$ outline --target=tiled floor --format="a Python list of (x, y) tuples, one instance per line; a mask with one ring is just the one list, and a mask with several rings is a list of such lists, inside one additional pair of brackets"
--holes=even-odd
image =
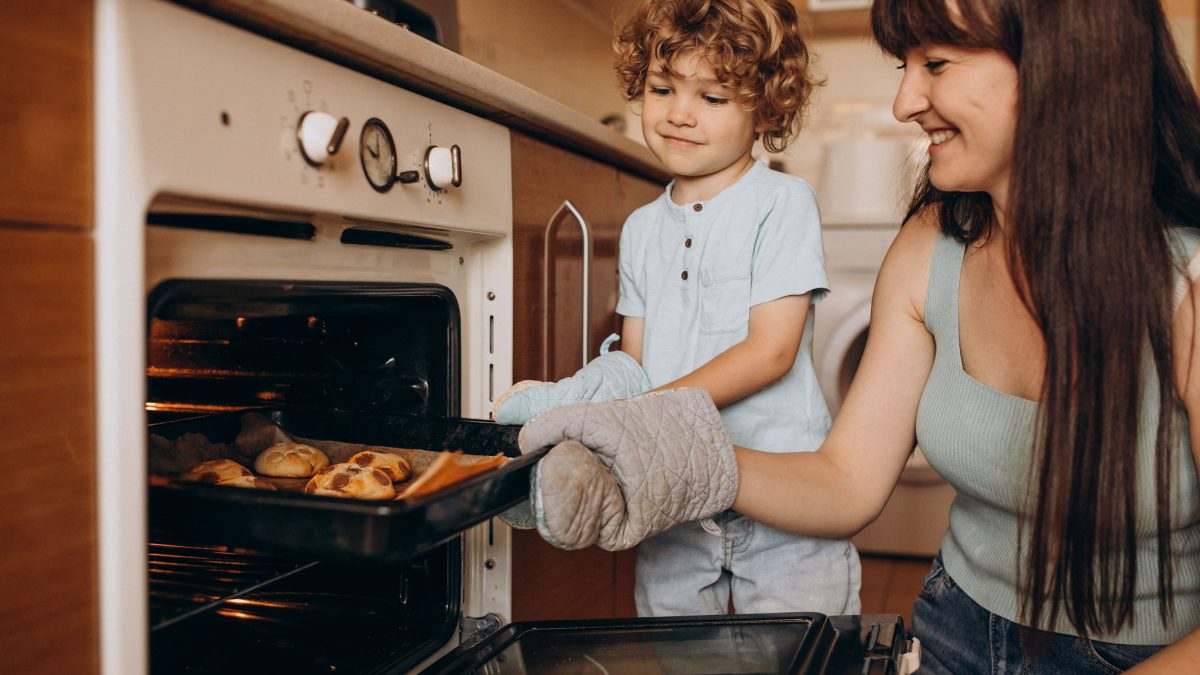
[(891, 557), (861, 554), (862, 574), (861, 599), (863, 613), (883, 612), (899, 614), (904, 617), (905, 625), (911, 625), (911, 609), (922, 587), (922, 581), (929, 571), (931, 563), (931, 559)]

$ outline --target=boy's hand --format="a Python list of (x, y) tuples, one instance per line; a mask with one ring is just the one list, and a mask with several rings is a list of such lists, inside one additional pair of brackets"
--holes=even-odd
[(633, 399), (600, 404), (566, 406), (547, 411), (525, 425), (518, 440), (523, 453), (554, 445), (534, 470), (531, 497), (539, 533), (550, 543), (563, 549), (579, 549), (595, 544), (606, 550), (623, 550), (682, 522), (710, 517), (732, 506), (738, 489), (737, 467), (733, 449), (718, 412), (707, 392), (698, 388), (656, 392)]
[(554, 383), (549, 383), (529, 380), (520, 382), (511, 387), (494, 402), (491, 413), (493, 420), (503, 424), (523, 424), (538, 414), (552, 407), (576, 403), (601, 402), (629, 398), (650, 389), (649, 378), (638, 362), (627, 354), (617, 351), (602, 354), (571, 376)]

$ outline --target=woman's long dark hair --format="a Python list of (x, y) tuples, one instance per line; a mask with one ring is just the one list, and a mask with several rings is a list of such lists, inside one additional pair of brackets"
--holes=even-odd
[[(1046, 359), (1027, 510), (1019, 537), (1028, 536), (1024, 569), (1018, 571), (1025, 617), (1033, 626), (1050, 627), (1063, 612), (1082, 636), (1111, 634), (1132, 621), (1136, 573), (1136, 485), (1138, 438), (1145, 382), (1156, 383), (1159, 401), (1155, 464), (1159, 612), (1164, 625), (1173, 612), (1170, 519), (1174, 498), (1175, 447), (1183, 431), (1172, 361), (1172, 290), (1178, 268), (1172, 264), (1170, 226), (1200, 227), (1200, 106), (1170, 36), (1159, 0), (958, 0), (956, 16), (942, 0), (875, 0), (872, 10), (873, 33), (884, 50), (902, 59), (912, 47), (937, 44), (998, 49), (1018, 65), (1018, 116), (1005, 226), (1013, 282), (1045, 338)], [(909, 215), (936, 208), (942, 231), (967, 244), (986, 238), (996, 224), (991, 198), (985, 193), (945, 193), (930, 185), (927, 168), (909, 209)]]

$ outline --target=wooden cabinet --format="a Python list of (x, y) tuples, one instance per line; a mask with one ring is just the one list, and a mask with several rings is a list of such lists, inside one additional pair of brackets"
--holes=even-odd
[[(631, 211), (658, 196), (662, 186), (514, 132), (512, 136), (514, 235), (514, 382), (526, 379), (555, 380), (573, 373), (584, 363), (584, 287), (587, 291), (587, 358), (595, 357), (604, 338), (619, 329), (619, 318), (615, 313), (619, 285), (617, 262), (620, 228)], [(633, 593), (634, 552), (608, 553), (597, 548), (568, 552), (553, 548), (532, 531), (515, 531), (513, 546), (513, 621), (634, 616)], [(588, 238), (586, 287), (584, 283), (584, 229)], [(569, 201), (575, 212), (563, 206)]]
[(870, 9), (851, 9), (827, 11), (810, 11), (808, 0), (792, 0), (799, 13), (805, 37), (809, 39), (850, 36), (861, 36), (865, 37), (870, 35)]
[(0, 316), (6, 318), (0, 336), (0, 369), (6, 382), (0, 389), (0, 425), (4, 440), (0, 445), (0, 464), (7, 474), (0, 484), (0, 581), (0, 653), (4, 654), (5, 673), (89, 673), (97, 671), (98, 625), (94, 409), (94, 370), (92, 316), (92, 249), (90, 237), (75, 233), (0, 227)]
[(0, 490), (0, 644), (5, 672), (87, 674), (99, 671), (94, 377), (92, 201), (92, 3), (75, 0), (8, 0), (0, 3), (0, 92), (5, 104), (0, 116), (0, 275), (0, 369), (5, 383), (0, 388), (0, 464), (6, 471)]
[(0, 3), (0, 75), (0, 98), (5, 104), (0, 116), (0, 136), (4, 150), (0, 155), (0, 221), (60, 226), (84, 230), (92, 225), (92, 126), (91, 121), (92, 3), (75, 0), (6, 0)]

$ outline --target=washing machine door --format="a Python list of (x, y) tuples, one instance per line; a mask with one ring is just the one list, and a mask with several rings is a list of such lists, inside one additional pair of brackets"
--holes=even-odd
[[(899, 482), (887, 506), (876, 521), (857, 535), (854, 540), (860, 551), (880, 554), (930, 557), (936, 554), (948, 522), (948, 511), (955, 491), (933, 470), (918, 445), (909, 457)], [(830, 274), (830, 284), (837, 290), (817, 306), (814, 340), (814, 366), (818, 380), (832, 415), (836, 416), (861, 362), (868, 337), (874, 274)]]
[(818, 305), (815, 319), (814, 352), (814, 368), (819, 384), (832, 416), (836, 416), (861, 361), (868, 334), (871, 308), (870, 285), (863, 289), (862, 279), (851, 281), (848, 277), (838, 289), (850, 296), (839, 302), (833, 294), (824, 302)]
[[(835, 295), (831, 294), (828, 300), (818, 305), (814, 341), (814, 368), (822, 391), (832, 416), (836, 416), (860, 364), (868, 338), (874, 275), (842, 274), (831, 276), (831, 285), (839, 289), (844, 298), (839, 302), (834, 301)], [(941, 483), (942, 479), (931, 467), (918, 446), (909, 458), (901, 479), (902, 484), (920, 485)]]

